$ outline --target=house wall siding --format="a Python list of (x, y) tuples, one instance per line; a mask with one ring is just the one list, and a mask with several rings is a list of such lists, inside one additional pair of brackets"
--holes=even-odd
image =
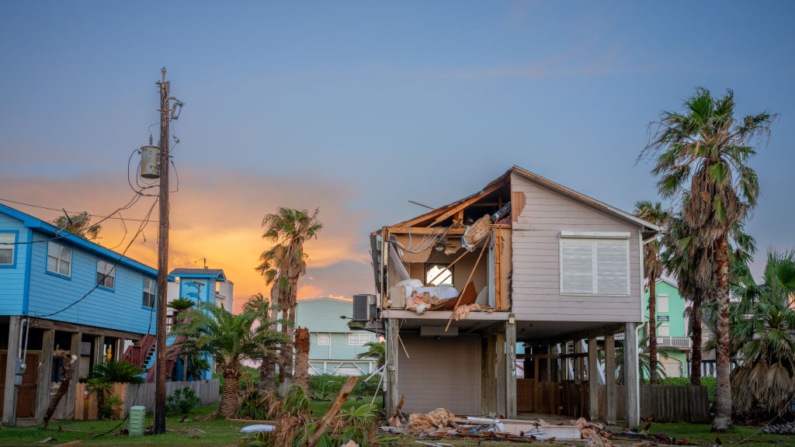
[[(523, 192), (526, 200), (524, 209), (512, 225), (512, 309), (519, 320), (552, 321), (641, 322), (641, 296), (639, 227), (626, 223), (598, 210), (545, 188), (517, 174), (512, 174), (511, 181), (512, 192)], [(582, 296), (560, 295), (559, 243), (561, 231), (619, 232), (629, 232), (630, 296), (606, 296), (594, 295)]]
[[(95, 286), (97, 274), (97, 260), (102, 259), (111, 262), (115, 261), (83, 250), (64, 241), (56, 241), (73, 249), (71, 277), (67, 279), (46, 273), (47, 242), (31, 244), (32, 251), (29, 293), (29, 315), (53, 320), (145, 334), (149, 326), (151, 311), (142, 307), (143, 300), (144, 274), (121, 265), (116, 268), (115, 286), (113, 291), (97, 288), (79, 303), (64, 311), (52, 316), (45, 316), (63, 309), (80, 298)], [(47, 236), (33, 232), (33, 239), (44, 241)], [(154, 333), (154, 323), (149, 332)]]
[[(326, 346), (322, 346), (318, 345), (318, 334), (329, 334), (326, 332), (310, 332), (310, 360), (342, 360), (355, 359), (358, 354), (366, 351), (368, 347), (357, 345), (349, 345), (348, 338), (348, 333), (331, 333), (330, 345)], [(367, 332), (358, 332), (369, 336), (371, 341), (375, 341), (375, 335)]]
[[(0, 266), (0, 315), (23, 315), (24, 295), (26, 280), (25, 270), (30, 244), (23, 244), (21, 245), (15, 245), (15, 262), (13, 267), (7, 266)], [(6, 215), (0, 213), (0, 232), (11, 232), (15, 233), (17, 243), (22, 242), (28, 242), (29, 230), (25, 228), (21, 221)]]
[(425, 413), (438, 408), (445, 408), (457, 415), (480, 415), (481, 379), (481, 340), (479, 335), (462, 335), (455, 337), (443, 337), (438, 340), (434, 338), (421, 338), (415, 333), (401, 333), (401, 337), (410, 356), (407, 358), (403, 349), (398, 349), (398, 395), (404, 396), (404, 413), (408, 414), (418, 412)]
[[(669, 325), (670, 337), (688, 337), (687, 332), (684, 314), (686, 305), (679, 293), (678, 288), (671, 285), (666, 282), (658, 281), (656, 284), (656, 296), (668, 295), (668, 312), (661, 312), (658, 304), (657, 311), (657, 316), (668, 316), (670, 321), (666, 322), (657, 320), (656, 324), (659, 331), (659, 325)], [(646, 321), (648, 321), (649, 313), (647, 309), (648, 305), (649, 289), (645, 288), (643, 307)]]

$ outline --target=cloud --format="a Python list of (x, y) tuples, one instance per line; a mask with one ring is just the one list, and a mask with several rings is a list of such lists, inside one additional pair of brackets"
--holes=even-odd
[[(179, 191), (171, 194), (171, 218), (169, 256), (170, 269), (178, 267), (202, 267), (205, 257), (209, 268), (222, 268), (235, 286), (235, 309), (239, 310), (250, 295), (259, 292), (269, 296), (269, 288), (254, 270), (259, 254), (269, 247), (261, 238), (261, 221), (266, 213), (273, 212), (280, 206), (320, 211), (319, 218), (325, 224), (317, 239), (306, 243), (306, 251), (309, 255), (309, 274), (300, 282), (299, 297), (345, 296), (372, 289), (372, 277), (364, 234), (357, 224), (369, 217), (365, 211), (354, 209), (348, 205), (356, 198), (355, 189), (344, 182), (313, 173), (305, 173), (282, 177), (253, 175), (221, 170), (205, 171), (192, 171), (182, 168)], [(85, 210), (92, 214), (105, 215), (128, 201), (134, 194), (123, 179), (96, 170), (76, 177), (62, 178), (1, 177), (0, 184), (3, 198), (75, 211)], [(104, 221), (99, 243), (109, 248), (117, 246), (119, 251), (127, 245), (139, 222), (115, 220)], [(128, 256), (156, 267), (157, 223), (151, 221), (128, 251)], [(130, 210), (122, 212), (124, 218), (142, 218), (153, 203), (154, 197), (143, 197)], [(60, 215), (56, 212), (8, 204), (37, 217), (48, 220)], [(157, 208), (152, 218), (157, 221)]]

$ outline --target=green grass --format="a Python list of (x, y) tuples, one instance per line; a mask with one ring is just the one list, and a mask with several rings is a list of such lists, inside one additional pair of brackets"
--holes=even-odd
[[(55, 421), (50, 423), (47, 430), (42, 430), (40, 425), (20, 427), (3, 428), (0, 432), (0, 445), (55, 445), (77, 440), (84, 440), (86, 445), (107, 446), (123, 445), (129, 446), (170, 445), (211, 446), (236, 444), (241, 438), (239, 433), (241, 428), (249, 424), (226, 422), (219, 420), (212, 420), (184, 423), (180, 423), (181, 416), (167, 417), (166, 429), (177, 430), (183, 430), (191, 428), (202, 430), (205, 434), (187, 434), (169, 433), (157, 436), (130, 437), (124, 436), (112, 436), (112, 434), (121, 430), (123, 426), (115, 430), (111, 434), (92, 440), (90, 433), (58, 432), (59, 427), (97, 434), (103, 433), (115, 427), (120, 421)], [(190, 417), (205, 415), (217, 410), (217, 405), (196, 408)], [(46, 444), (37, 444), (48, 437), (56, 438)], [(146, 422), (148, 427), (152, 422), (152, 415), (148, 415)]]
[[(322, 402), (314, 401), (310, 402), (310, 408), (314, 417), (321, 417), (329, 408), (332, 402), (331, 400)], [(343, 404), (342, 409), (348, 409), (358, 407), (364, 404), (369, 404), (372, 400), (372, 396), (365, 396), (359, 401), (355, 400), (356, 396), (351, 395)], [(373, 403), (380, 409), (382, 408), (382, 397), (378, 396)]]
[[(760, 432), (761, 427), (749, 426), (735, 426), (735, 433), (718, 434), (710, 433), (711, 425), (707, 424), (661, 424), (653, 423), (649, 432), (651, 434), (664, 433), (671, 437), (680, 438), (687, 438), (691, 442), (704, 442), (712, 444), (716, 444), (716, 438), (720, 439), (723, 445), (733, 444), (742, 441), (751, 436), (751, 440), (743, 443), (742, 446), (747, 447), (760, 447), (774, 445), (795, 445), (795, 436), (779, 435), (767, 435)], [(759, 434), (755, 434), (758, 430)]]

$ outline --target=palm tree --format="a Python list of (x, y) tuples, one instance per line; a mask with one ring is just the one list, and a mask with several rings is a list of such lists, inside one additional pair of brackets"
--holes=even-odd
[(322, 225), (318, 219), (318, 209), (310, 215), (308, 211), (285, 208), (281, 208), (274, 214), (267, 214), (262, 221), (264, 231), (263, 238), (275, 245), (261, 254), (259, 264), (255, 269), (265, 277), (266, 284), (272, 285), (272, 302), (282, 308), (283, 318), (293, 324), (289, 325), (282, 325), (282, 330), (287, 336), (287, 342), (282, 346), (280, 368), (280, 391), (284, 395), (292, 383), (293, 361), (293, 352), (295, 313), (295, 308), (297, 297), (298, 279), (306, 273), (308, 257), (303, 246), (306, 241), (316, 237)]
[(658, 187), (662, 196), (669, 198), (689, 192), (682, 202), (682, 216), (693, 231), (706, 256), (713, 260), (714, 270), (706, 272), (699, 268), (696, 272), (696, 281), (707, 289), (714, 283), (717, 306), (717, 383), (715, 399), (715, 414), (712, 431), (726, 431), (732, 427), (729, 349), (729, 237), (736, 223), (743, 221), (756, 204), (759, 188), (756, 172), (747, 165), (749, 158), (756, 153), (751, 144), (754, 140), (769, 135), (769, 127), (775, 116), (765, 113), (739, 119), (735, 118), (733, 93), (730, 89), (722, 98), (713, 97), (707, 89), (697, 89), (695, 96), (685, 101), (685, 113), (665, 112), (656, 127), (644, 152), (658, 155), (652, 172), (660, 177)]
[(74, 215), (68, 217), (64, 215), (53, 220), (52, 224), (57, 227), (82, 238), (89, 240), (96, 240), (101, 229), (101, 225), (98, 224), (91, 226), (91, 218), (86, 212)]
[[(260, 326), (270, 327), (278, 323), (277, 316), (279, 308), (276, 306), (272, 306), (270, 301), (265, 298), (262, 293), (257, 293), (250, 298), (248, 302), (244, 305), (244, 311), (254, 313), (257, 317)], [(273, 346), (263, 346), (261, 354), (261, 364), (259, 368), (260, 376), (259, 389), (265, 391), (275, 391), (275, 365), (278, 349)]]
[(377, 369), (381, 368), (385, 362), (385, 342), (369, 342), (364, 345), (368, 350), (358, 354), (357, 353), (356, 359), (370, 358), (375, 359), (377, 364)]
[(789, 405), (795, 394), (795, 339), (792, 335), (795, 330), (795, 312), (792, 308), (792, 301), (795, 296), (795, 251), (781, 253), (769, 252), (763, 277), (764, 281), (762, 285), (757, 284), (745, 263), (738, 261), (733, 263), (732, 292), (742, 300), (731, 305), (731, 351), (742, 360), (732, 373), (732, 396), (738, 411), (747, 413), (760, 409), (769, 414), (776, 414)]
[(173, 309), (176, 313), (180, 313), (193, 307), (196, 303), (192, 300), (184, 297), (180, 297), (180, 298), (172, 300), (173, 301), (168, 302), (167, 307)]
[[(649, 313), (649, 330), (650, 384), (657, 384), (657, 348), (656, 325), (656, 282), (662, 276), (663, 266), (660, 257), (660, 239), (656, 237), (644, 245), (644, 273), (649, 289), (648, 309)], [(670, 215), (669, 211), (663, 209), (660, 202), (653, 204), (649, 201), (638, 201), (636, 205), (634, 214), (638, 217), (661, 227), (665, 226)]]
[(220, 306), (215, 306), (210, 303), (200, 303), (197, 309), (190, 309), (181, 315), (178, 324), (174, 326), (169, 336), (177, 337), (176, 347), (185, 355), (200, 355), (206, 353), (212, 355), (224, 379), (219, 413), (226, 417), (235, 417), (239, 402), (239, 382), (241, 375), (241, 363), (245, 360), (258, 360), (263, 345), (274, 346), (284, 341), (283, 335), (268, 330), (268, 326), (255, 328), (254, 323), (259, 316), (250, 312), (235, 315)]
[(661, 253), (661, 260), (667, 272), (676, 278), (679, 292), (683, 299), (692, 303), (685, 311), (690, 316), (690, 334), (692, 347), (690, 356), (691, 368), (691, 386), (701, 386), (702, 334), (702, 306), (709, 301), (708, 290), (702, 289), (697, 282), (695, 274), (700, 262), (704, 261), (708, 264), (707, 269), (712, 270), (709, 264), (709, 260), (704, 258), (697, 242), (691, 242), (695, 236), (679, 212), (669, 217), (669, 224), (662, 240), (665, 249)]

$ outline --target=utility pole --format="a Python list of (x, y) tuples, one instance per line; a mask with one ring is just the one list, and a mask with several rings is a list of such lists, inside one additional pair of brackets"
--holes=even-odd
[(159, 111), (161, 115), (159, 149), (159, 171), (160, 175), (159, 196), (158, 264), (156, 313), (156, 372), (154, 434), (164, 434), (166, 430), (166, 347), (168, 253), (169, 225), (169, 159), (170, 83), (165, 80), (166, 68), (162, 67), (162, 80), (158, 83), (160, 90), (160, 107)]

